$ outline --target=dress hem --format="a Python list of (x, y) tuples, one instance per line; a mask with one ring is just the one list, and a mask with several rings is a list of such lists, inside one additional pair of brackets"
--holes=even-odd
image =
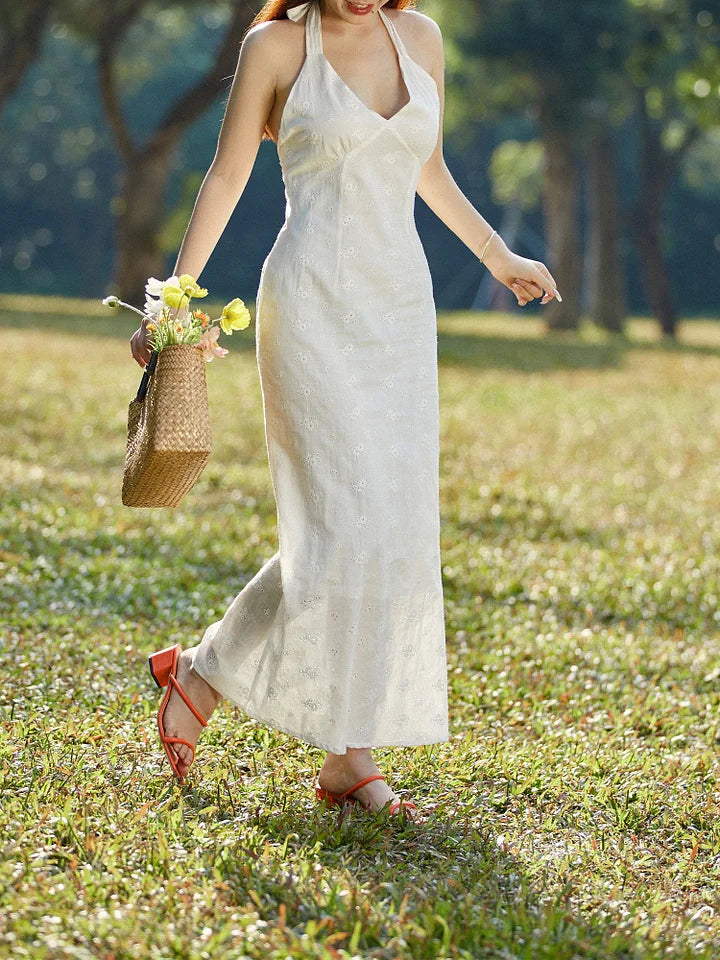
[[(214, 686), (213, 688), (235, 706), (242, 710), (250, 719), (293, 737), (305, 743), (338, 755), (344, 754), (349, 749), (368, 749), (386, 747), (412, 747), (447, 742), (451, 739), (449, 730), (445, 736), (439, 737), (429, 734), (410, 740), (377, 741), (359, 744), (347, 743), (342, 751), (322, 742), (283, 725), (276, 721), (252, 712), (244, 705)], [(198, 665), (194, 664), (194, 669), (212, 686), (213, 682), (198, 669)]]
[(244, 706), (228, 697), (226, 699), (240, 709), (253, 721), (263, 724), (303, 742), (337, 755), (342, 755), (349, 749), (367, 749), (387, 747), (412, 747), (446, 742), (450, 741), (450, 734), (441, 738), (436, 738), (431, 735), (427, 735), (418, 739), (408, 740), (403, 742), (395, 740), (389, 741), (377, 741), (362, 744), (346, 743), (344, 750), (340, 750), (324, 742), (320, 742), (274, 721), (251, 712)]

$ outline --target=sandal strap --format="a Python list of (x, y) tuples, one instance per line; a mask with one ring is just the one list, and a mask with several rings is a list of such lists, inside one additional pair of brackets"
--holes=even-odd
[(192, 744), (183, 738), (179, 737), (171, 736), (163, 736), (163, 741), (166, 743), (178, 743), (182, 744), (186, 746), (194, 753), (194, 748)]
[(174, 674), (170, 674), (169, 680), (181, 696), (188, 707), (194, 715), (199, 721), (203, 727), (207, 726), (207, 721), (197, 709), (192, 702), (177, 679)]
[(414, 809), (418, 809), (415, 803), (411, 801), (403, 800), (394, 801), (390, 804), (389, 813), (393, 814), (401, 807), (410, 807)]
[(375, 774), (377, 775), (372, 775), (365, 778), (360, 781), (341, 794), (337, 795), (338, 797), (343, 798), (359, 789), (367, 783), (378, 779), (386, 780), (385, 776), (381, 774)]

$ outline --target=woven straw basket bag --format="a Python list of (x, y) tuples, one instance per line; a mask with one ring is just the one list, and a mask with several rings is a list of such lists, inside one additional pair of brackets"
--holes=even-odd
[(174, 344), (153, 352), (144, 372), (137, 395), (129, 404), (126, 454), (122, 487), (122, 504), (134, 507), (176, 507), (197, 480), (208, 461), (212, 450), (205, 362), (199, 349), (193, 344)]

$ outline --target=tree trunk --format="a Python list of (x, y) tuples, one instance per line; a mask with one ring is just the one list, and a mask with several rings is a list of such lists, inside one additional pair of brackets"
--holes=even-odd
[(115, 71), (119, 45), (127, 29), (143, 7), (144, 0), (136, 1), (110, 14), (98, 42), (99, 89), (106, 117), (125, 165), (118, 229), (115, 276), (119, 297), (141, 308), (145, 301), (145, 284), (150, 275), (164, 279), (164, 258), (159, 247), (159, 229), (166, 216), (165, 202), (171, 164), (175, 149), (187, 130), (223, 91), (222, 83), (234, 73), (243, 36), (255, 14), (242, 2), (234, 6), (231, 20), (215, 58), (204, 75), (169, 108), (143, 147), (138, 147), (131, 135), (123, 111)]
[(140, 308), (144, 306), (146, 281), (151, 276), (163, 279), (165, 275), (165, 260), (158, 243), (159, 227), (167, 214), (165, 200), (174, 145), (168, 144), (163, 150), (139, 151), (125, 167), (117, 236), (115, 279), (124, 299)]
[(645, 295), (651, 310), (658, 321), (664, 334), (674, 338), (676, 334), (677, 314), (663, 251), (661, 237), (661, 196), (652, 191), (648, 193), (636, 207), (633, 218), (633, 226)]
[(676, 161), (671, 162), (662, 145), (659, 128), (648, 118), (643, 102), (640, 98), (641, 133), (639, 175), (640, 180), (638, 196), (631, 218), (645, 294), (649, 306), (659, 323), (664, 334), (671, 337), (676, 335), (677, 314), (663, 249), (662, 234), (662, 203)]
[(538, 117), (545, 153), (543, 177), (543, 195), (547, 242), (549, 253), (547, 265), (554, 277), (563, 298), (562, 303), (552, 299), (544, 308), (548, 329), (577, 329), (580, 311), (579, 297), (580, 285), (580, 258), (578, 250), (579, 233), (577, 216), (578, 184), (577, 164), (569, 131), (552, 122), (548, 105), (541, 100)]
[(626, 313), (624, 277), (619, 247), (620, 236), (616, 162), (612, 128), (608, 123), (604, 123), (588, 141), (586, 157), (588, 213), (588, 248), (587, 253), (588, 311), (593, 320), (599, 325), (615, 332), (622, 332)]
[(46, 0), (4, 0), (2, 17), (3, 21), (0, 31), (0, 109), (20, 84), (28, 68), (38, 56), (43, 33), (52, 13), (52, 4)]

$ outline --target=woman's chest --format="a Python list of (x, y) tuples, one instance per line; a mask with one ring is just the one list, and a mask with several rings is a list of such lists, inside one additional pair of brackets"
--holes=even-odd
[(428, 73), (426, 82), (413, 68), (405, 67), (404, 78), (407, 96), (404, 103), (388, 118), (369, 107), (355, 90), (323, 59), (317, 59), (309, 70), (307, 62), (286, 100), (278, 137), (278, 150), (281, 160), (299, 159), (303, 154), (307, 157), (337, 159), (370, 145), (380, 133), (391, 132), (421, 166), (434, 150), (439, 135), (439, 99), (435, 83)]

